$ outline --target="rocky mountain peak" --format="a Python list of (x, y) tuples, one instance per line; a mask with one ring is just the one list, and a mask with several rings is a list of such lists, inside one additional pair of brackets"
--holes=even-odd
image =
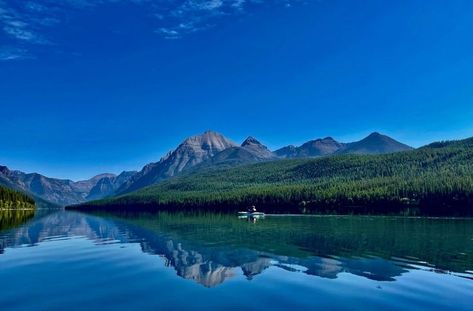
[(219, 133), (210, 130), (198, 135), (192, 136), (184, 140), (176, 149), (165, 156), (158, 162), (146, 165), (141, 171), (136, 174), (126, 183), (118, 189), (118, 193), (124, 193), (139, 189), (157, 182), (164, 179), (174, 176), (184, 170), (195, 166), (211, 158), (220, 152), (229, 148), (236, 147), (237, 145)]
[(191, 147), (199, 149), (210, 150), (216, 150), (220, 151), (228, 148), (236, 146), (234, 143), (219, 133), (210, 130), (198, 135), (192, 136), (184, 140), (184, 142), (177, 148), (184, 147)]
[(251, 136), (250, 136), (240, 145), (243, 147), (251, 145), (259, 145), (263, 146), (262, 145), (258, 140)]
[(266, 159), (271, 159), (275, 157), (275, 156), (265, 145), (261, 144), (258, 140), (251, 136), (250, 136), (242, 143), (241, 148), (248, 151), (253, 154), (254, 157), (261, 160)]
[(321, 140), (321, 141), (332, 142), (336, 142), (336, 140), (330, 136), (329, 136), (327, 137), (326, 137), (322, 139)]

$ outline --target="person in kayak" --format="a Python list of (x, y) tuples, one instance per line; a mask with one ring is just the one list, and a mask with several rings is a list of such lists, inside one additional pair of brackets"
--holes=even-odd
[(257, 212), (256, 208), (254, 205), (252, 206), (249, 208), (248, 207), (248, 211), (249, 213), (253, 213)]

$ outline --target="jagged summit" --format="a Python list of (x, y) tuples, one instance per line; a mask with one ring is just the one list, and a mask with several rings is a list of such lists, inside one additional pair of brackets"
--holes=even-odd
[(241, 148), (242, 148), (252, 153), (255, 158), (262, 160), (271, 159), (276, 157), (265, 145), (261, 144), (258, 140), (251, 136), (250, 136), (242, 143)]
[(192, 136), (184, 140), (178, 148), (182, 146), (189, 146), (199, 149), (197, 148), (207, 149), (205, 148), (221, 149), (221, 150), (232, 147), (237, 145), (231, 141), (218, 132), (208, 130), (203, 133), (199, 135)]
[(258, 140), (251, 136), (250, 136), (240, 145), (243, 147), (251, 145), (262, 145)]

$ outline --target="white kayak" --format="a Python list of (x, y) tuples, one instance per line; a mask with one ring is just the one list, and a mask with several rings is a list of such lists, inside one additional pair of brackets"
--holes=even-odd
[(259, 212), (245, 212), (241, 211), (243, 212), (238, 212), (239, 217), (240, 216), (247, 217), (264, 217), (265, 215), (265, 213)]

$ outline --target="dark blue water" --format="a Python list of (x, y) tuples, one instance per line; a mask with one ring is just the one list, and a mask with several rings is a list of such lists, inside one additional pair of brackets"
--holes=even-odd
[(311, 310), (320, 309), (345, 310), (473, 310), (473, 220), (348, 217), (270, 217), (254, 222), (240, 219), (232, 215), (203, 215), (197, 216), (164, 214), (152, 215), (89, 215), (62, 211), (41, 214), (0, 231), (0, 310), (289, 310)]

